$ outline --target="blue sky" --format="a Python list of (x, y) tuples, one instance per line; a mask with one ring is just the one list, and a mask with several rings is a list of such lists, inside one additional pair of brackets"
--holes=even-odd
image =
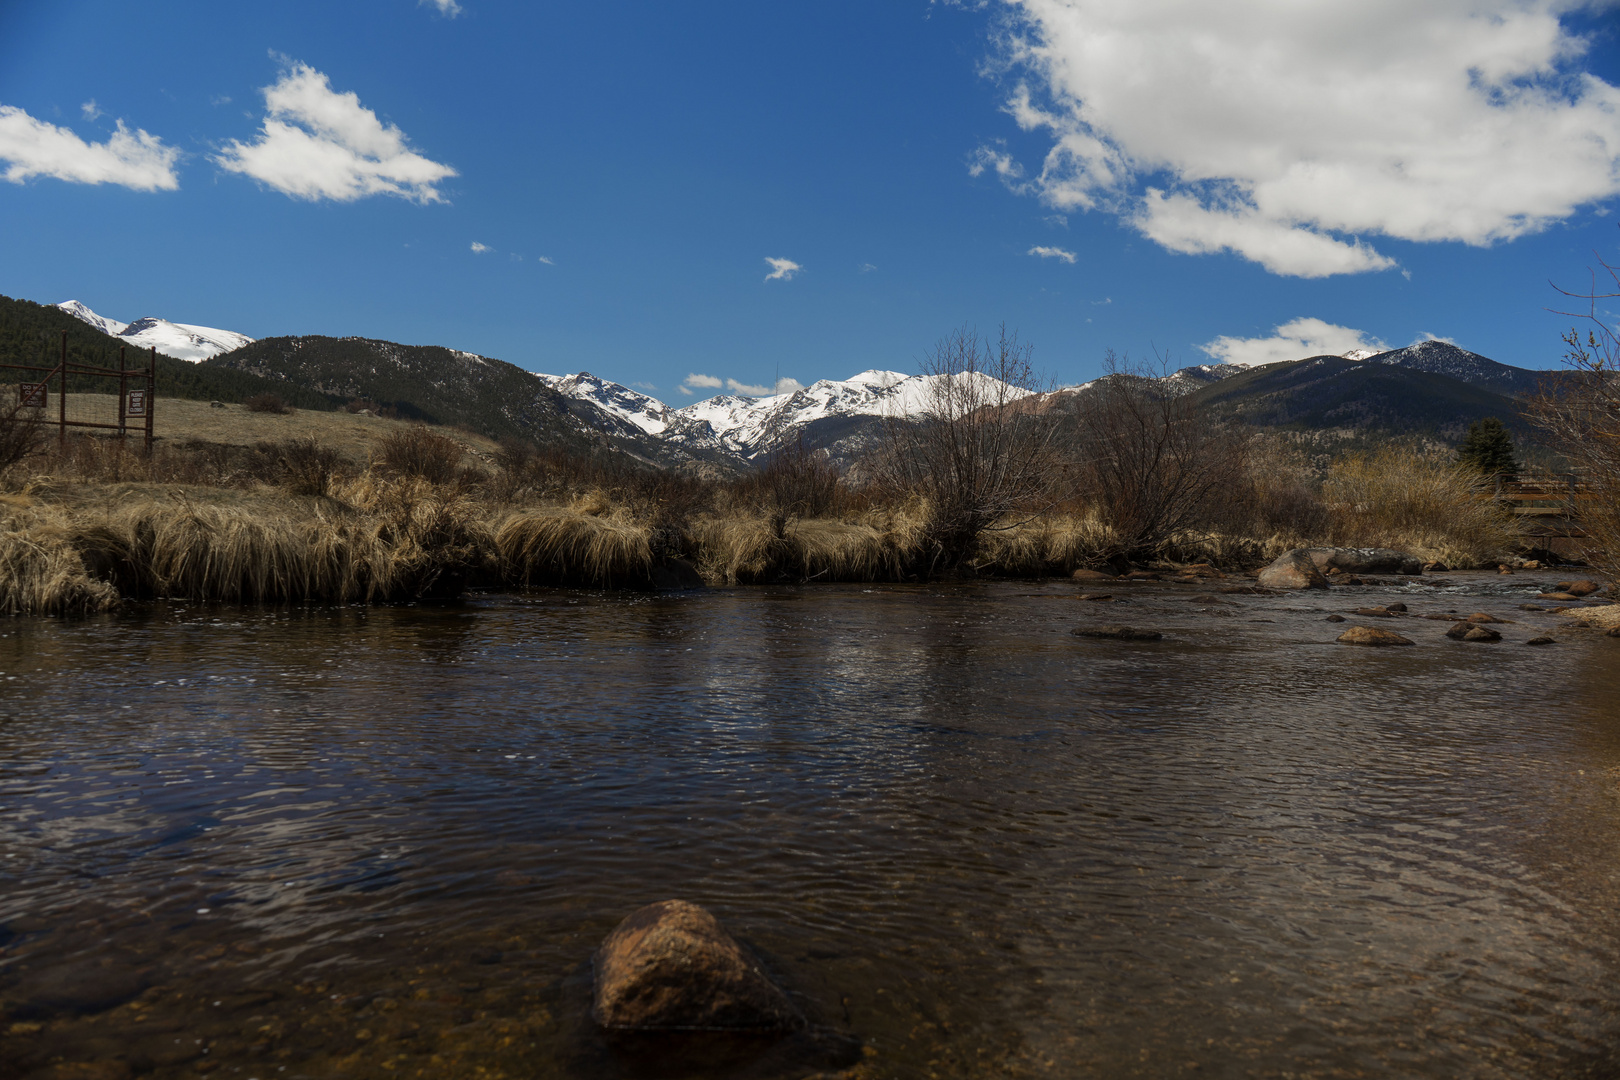
[(1594, 253), (1620, 258), (1620, 47), (1616, 7), (1527, 0), (1344, 3), (1044, 0), (958, 5), (924, 0), (572, 4), (392, 0), (262, 5), (62, 1), (0, 5), (0, 177), (0, 293), (49, 303), (74, 298), (123, 321), (149, 314), (251, 334), (351, 334), (468, 349), (552, 374), (588, 370), (680, 402), (731, 386), (844, 377), (873, 366), (911, 371), (932, 341), (960, 324), (1018, 328), (1050, 375), (1066, 384), (1094, 376), (1107, 349), (1192, 363), (1219, 357), (1258, 360), (1440, 336), (1507, 363), (1551, 367), (1559, 356), (1556, 282), (1579, 285)]

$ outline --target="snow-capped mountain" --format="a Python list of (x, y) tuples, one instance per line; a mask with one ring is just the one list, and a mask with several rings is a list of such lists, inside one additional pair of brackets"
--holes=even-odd
[(1399, 349), (1379, 353), (1367, 358), (1367, 363), (1396, 366), (1443, 375), (1508, 394), (1535, 393), (1546, 374), (1500, 363), (1447, 342), (1438, 340), (1427, 340)]
[[(846, 380), (822, 380), (793, 392), (757, 398), (725, 394), (681, 408), (676, 413), (705, 422), (725, 448), (750, 459), (768, 450), (786, 433), (837, 420), (915, 417), (941, 405), (941, 376), (908, 376), (894, 371), (868, 370)], [(1010, 400), (1028, 396), (1029, 392), (980, 374), (970, 395), (975, 401)]]
[[(793, 392), (759, 397), (720, 395), (678, 409), (624, 386), (584, 372), (568, 376), (541, 375), (542, 381), (566, 396), (590, 403), (619, 423), (664, 442), (690, 450), (719, 450), (751, 460), (766, 452), (786, 433), (833, 426), (862, 427), (861, 421), (918, 416), (937, 404), (941, 376), (909, 376), (894, 371), (868, 370), (846, 380), (822, 380)], [(978, 400), (990, 401), (999, 393), (1009, 400), (1027, 396), (1028, 392), (979, 375)]]
[(119, 337), (138, 349), (155, 348), (166, 355), (195, 363), (251, 343), (254, 339), (235, 332), (188, 324), (180, 324), (152, 317), (144, 317), (128, 324), (99, 315), (76, 299), (55, 305), (60, 309), (108, 335)]

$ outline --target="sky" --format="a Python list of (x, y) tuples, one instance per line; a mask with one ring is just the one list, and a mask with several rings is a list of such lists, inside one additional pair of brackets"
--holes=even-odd
[(255, 4), (0, 1), (0, 294), (51, 303), (74, 299), (123, 322), (148, 315), (246, 333), (355, 335), (468, 350), (555, 375), (585, 370), (680, 404), (721, 392), (760, 393), (878, 368), (914, 373), (934, 342), (958, 327), (1016, 329), (1055, 384), (1094, 378), (1109, 352), (1170, 363), (1260, 362), (1442, 338), (1509, 364), (1556, 367), (1570, 302), (1554, 288), (1584, 289), (1599, 258), (1620, 260), (1620, 6), (1547, 0), (1254, 0), (1213, 6), (1205, 0), (815, 0), (576, 3), (422, 0)]

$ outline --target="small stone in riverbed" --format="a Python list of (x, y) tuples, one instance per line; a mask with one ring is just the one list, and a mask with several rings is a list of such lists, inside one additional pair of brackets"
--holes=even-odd
[(1386, 646), (1410, 646), (1414, 644), (1411, 640), (1391, 631), (1360, 626), (1352, 626), (1337, 639), (1338, 643), (1379, 647)]
[(1149, 641), (1160, 640), (1162, 635), (1159, 631), (1138, 629), (1130, 627), (1117, 625), (1097, 628), (1087, 628), (1077, 627), (1070, 631), (1074, 636), (1129, 641)]
[(761, 970), (757, 960), (724, 930), (712, 914), (696, 904), (670, 899), (641, 908), (624, 919), (605, 940), (595, 956), (595, 1020), (605, 1028), (639, 1030), (734, 1030), (779, 1031), (795, 1026), (799, 1016), (783, 992)]
[(1474, 626), (1462, 635), (1462, 640), (1474, 642), (1496, 642), (1502, 639), (1499, 632), (1480, 626)]
[(1370, 607), (1354, 609), (1353, 614), (1366, 617), (1381, 617), (1385, 618), (1392, 617), (1392, 613), (1388, 609), (1381, 607)]
[(1537, 599), (1562, 601), (1578, 601), (1582, 598), (1575, 594), (1567, 592), (1538, 593)]
[(1555, 639), (1549, 636), (1540, 636), (1529, 639), (1526, 643), (1528, 645), (1537, 646), (1554, 644), (1557, 643)]
[(1532, 604), (1522, 604), (1518, 606), (1521, 610), (1534, 611), (1542, 611), (1546, 610), (1544, 607)]
[(1620, 626), (1617, 626), (1606, 631), (1606, 636), (1620, 638)]
[(1426, 572), (1435, 573), (1449, 572), (1449, 567), (1441, 561), (1434, 561), (1424, 564), (1424, 569)]
[(1504, 623), (1512, 621), (1495, 617), (1486, 613), (1480, 612), (1470, 614), (1466, 617), (1466, 621), (1476, 624), (1497, 623)]
[(1109, 582), (1115, 580), (1117, 575), (1104, 572), (1086, 569), (1081, 569), (1073, 572), (1071, 580), (1082, 582)]
[(1384, 605), (1385, 609), (1391, 612), (1405, 613), (1408, 609), (1406, 604), (1399, 602), (1395, 602)]
[(1084, 601), (1106, 602), (1113, 601), (1112, 594), (1083, 593), (1078, 595), (1077, 599)]
[(1325, 621), (1340, 623), (1347, 621), (1344, 616), (1337, 614), (1332, 614), (1326, 617)]
[(1602, 587), (1598, 583), (1590, 580), (1581, 580), (1568, 583), (1560, 583), (1558, 587), (1561, 591), (1572, 594), (1577, 597), (1583, 597), (1599, 591)]

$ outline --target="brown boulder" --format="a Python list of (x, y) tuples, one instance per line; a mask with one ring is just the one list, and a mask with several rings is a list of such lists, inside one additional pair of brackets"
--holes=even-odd
[(1538, 594), (1537, 599), (1553, 600), (1565, 602), (1579, 601), (1582, 598), (1572, 593), (1564, 592), (1551, 592)]
[(1462, 640), (1476, 642), (1498, 642), (1503, 638), (1499, 632), (1480, 626), (1473, 626), (1462, 636)]
[(1260, 572), (1257, 583), (1266, 588), (1292, 590), (1318, 588), (1324, 589), (1329, 587), (1327, 579), (1304, 552), (1296, 550), (1284, 554)]
[(1380, 617), (1387, 618), (1392, 617), (1392, 612), (1386, 608), (1382, 607), (1368, 607), (1362, 608), (1354, 609), (1353, 614), (1365, 617)]
[(1504, 623), (1512, 621), (1495, 617), (1486, 613), (1477, 612), (1466, 616), (1466, 621), (1475, 624)]
[(1440, 573), (1449, 572), (1449, 567), (1441, 561), (1432, 561), (1424, 564), (1423, 568), (1426, 572), (1435, 573)]
[(1339, 636), (1337, 642), (1345, 644), (1380, 647), (1389, 646), (1410, 646), (1414, 644), (1411, 640), (1391, 631), (1360, 626), (1352, 626)]
[(1527, 645), (1538, 646), (1556, 644), (1556, 639), (1544, 635), (1529, 639), (1526, 643)]
[(784, 993), (762, 971), (756, 958), (726, 932), (712, 914), (696, 904), (670, 899), (641, 908), (624, 919), (603, 942), (594, 959), (595, 979), (594, 1018), (604, 1028), (637, 1030), (784, 1030), (798, 1024), (798, 1014)]
[(1400, 602), (1394, 602), (1384, 605), (1385, 610), (1396, 613), (1404, 613), (1408, 611), (1407, 605)]
[(1583, 580), (1559, 585), (1560, 590), (1576, 597), (1583, 597), (1599, 591), (1602, 587), (1599, 583), (1589, 580)]
[(1347, 621), (1344, 616), (1336, 614), (1331, 614), (1326, 617), (1325, 621), (1338, 623)]

